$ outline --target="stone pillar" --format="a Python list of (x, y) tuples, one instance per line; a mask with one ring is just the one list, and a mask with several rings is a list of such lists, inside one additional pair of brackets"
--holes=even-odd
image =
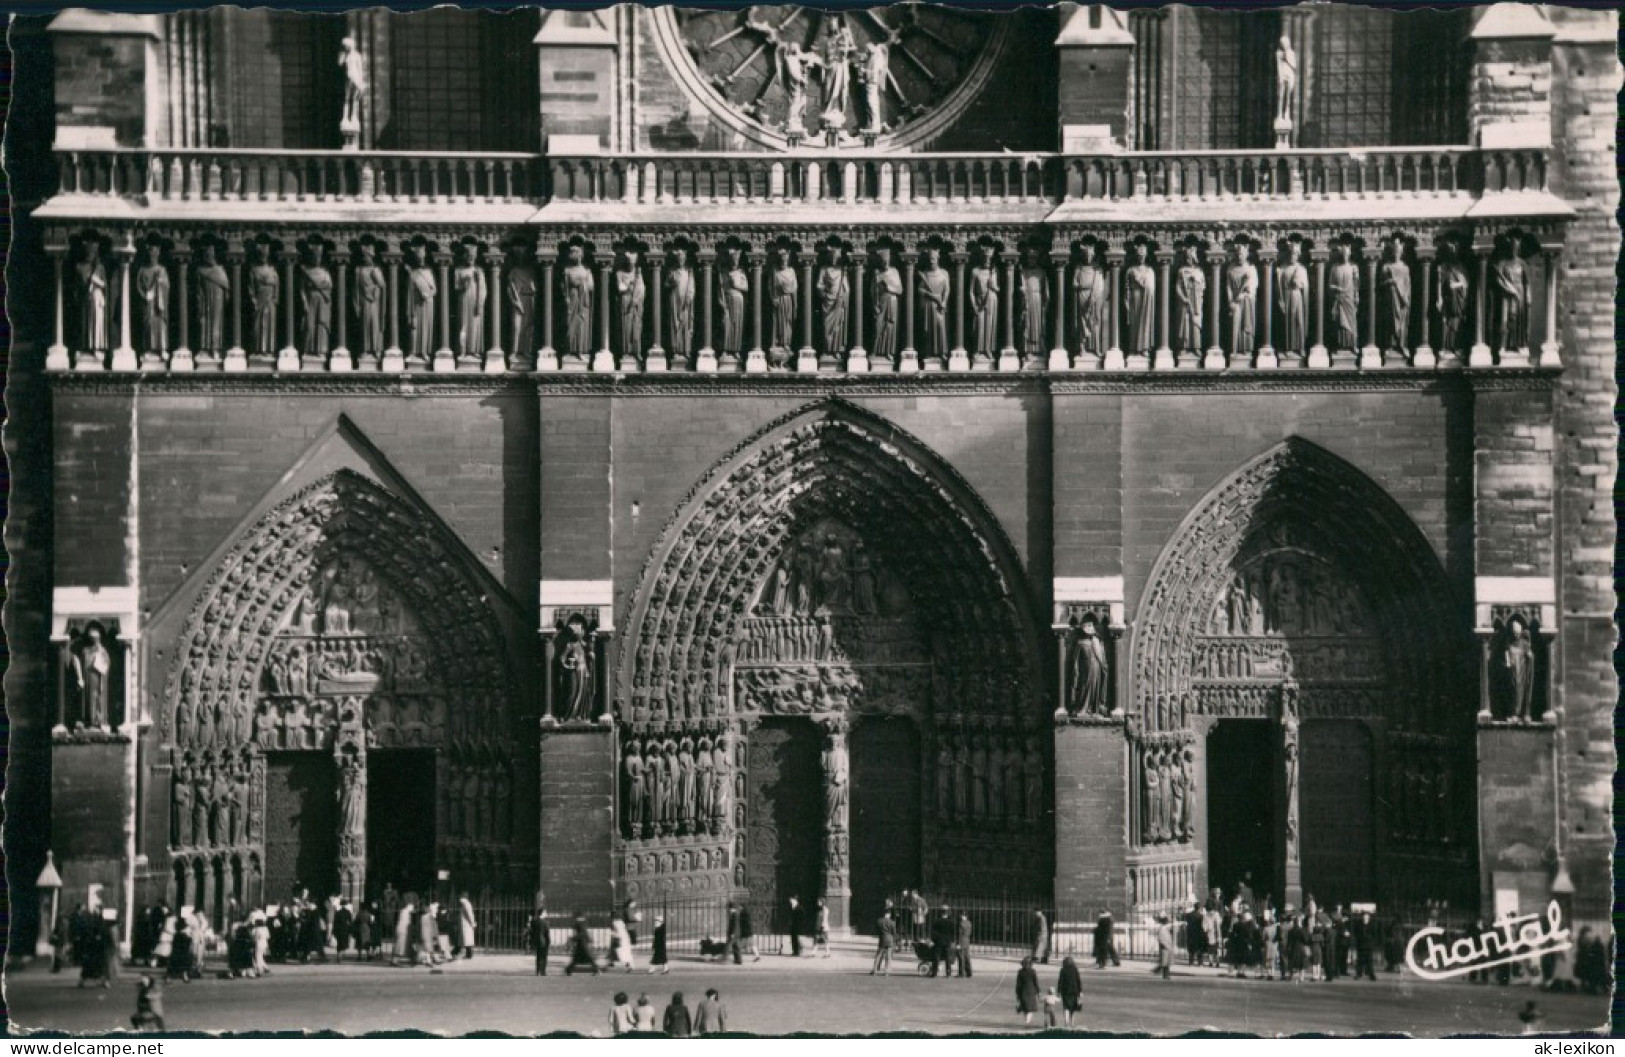
[(1489, 259), (1494, 246), (1487, 242), (1474, 245), (1474, 250), (1477, 255), (1477, 282), (1473, 292), (1473, 342), (1470, 349), (1468, 367), (1492, 366), (1494, 361), (1488, 342), (1487, 325), (1487, 305), (1489, 294)]
[(1418, 245), (1416, 253), (1420, 268), (1420, 284), (1413, 293), (1414, 298), (1420, 305), (1420, 341), (1414, 352), (1412, 366), (1420, 368), (1430, 368), (1438, 366), (1438, 359), (1432, 347), (1433, 337), (1432, 269), (1434, 258), (1433, 247)]
[(1377, 304), (1377, 274), (1381, 262), (1375, 254), (1367, 253), (1361, 263), (1361, 269), (1365, 282), (1364, 300), (1366, 339), (1359, 352), (1359, 366), (1361, 370), (1381, 368), (1382, 364), (1382, 353), (1378, 343), (1376, 308)]
[(538, 354), (536, 370), (541, 371), (554, 371), (560, 369), (557, 351), (553, 344), (555, 329), (554, 317), (556, 298), (556, 288), (554, 280), (554, 260), (550, 257), (543, 257), (540, 262), (541, 270), (540, 292), (541, 296), (541, 347)]
[(65, 246), (48, 246), (47, 251), (53, 264), (55, 297), (54, 306), (54, 341), (47, 351), (46, 370), (67, 370), (71, 368), (71, 362), (65, 340), (65, 313), (64, 266)]
[(1557, 324), (1559, 297), (1559, 279), (1561, 264), (1561, 246), (1542, 246), (1544, 266), (1545, 303), (1544, 336), (1540, 348), (1537, 366), (1542, 367), (1560, 367), (1561, 363)]
[(1204, 357), (1203, 368), (1207, 370), (1224, 370), (1227, 365), (1223, 346), (1221, 306), (1225, 299), (1225, 292), (1223, 284), (1223, 247), (1211, 243), (1207, 248), (1209, 275), (1206, 294), (1208, 301), (1208, 325), (1210, 342)]
[(669, 365), (665, 350), (661, 342), (663, 331), (663, 315), (665, 296), (662, 282), (664, 257), (658, 253), (649, 253), (646, 258), (650, 269), (649, 299), (651, 312), (652, 332), (651, 346), (646, 350), (645, 371), (666, 372)]
[(1258, 369), (1274, 369), (1280, 365), (1273, 344), (1274, 283), (1275, 253), (1267, 249), (1260, 252), (1260, 262), (1262, 266), (1262, 280), (1261, 285), (1262, 305), (1258, 322), (1260, 327), (1261, 341), (1257, 354), (1256, 365)]
[(112, 352), (111, 369), (117, 371), (133, 371), (139, 369), (134, 348), (131, 318), (131, 274), (135, 248), (127, 237), (126, 244), (117, 250), (117, 287), (120, 299), (118, 344)]
[(1134, 38), (1124, 24), (1124, 15), (1104, 5), (1066, 3), (1060, 4), (1060, 28), (1056, 40), (1059, 77), (1056, 84), (1065, 87), (1057, 94), (1060, 141), (1063, 151), (1078, 151), (1115, 143), (1118, 147), (1129, 145), (1129, 118)]
[[(798, 351), (796, 368), (799, 373), (818, 373), (817, 351), (814, 347), (814, 268), (817, 258), (816, 250), (806, 250), (801, 253), (801, 307), (803, 338), (801, 347)], [(812, 171), (817, 171), (815, 166)]]
[(404, 355), (399, 343), (400, 320), (399, 301), (399, 279), (401, 255), (398, 251), (386, 251), (384, 257), (387, 273), (387, 305), (388, 319), (387, 344), (383, 353), (381, 369), (385, 372), (397, 373), (405, 371)]
[(1071, 369), (1071, 361), (1066, 341), (1066, 316), (1068, 291), (1067, 274), (1068, 253), (1064, 251), (1051, 251), (1052, 275), (1052, 347), (1049, 353), (1048, 369), (1054, 371)]
[(1324, 340), (1326, 308), (1326, 269), (1329, 258), (1326, 248), (1317, 247), (1311, 251), (1311, 262), (1313, 270), (1313, 343), (1309, 351), (1308, 367), (1312, 369), (1325, 369), (1331, 366), (1330, 356)]
[(953, 346), (950, 352), (948, 370), (953, 371), (970, 371), (970, 364), (964, 337), (966, 306), (966, 273), (969, 257), (967, 252), (957, 251), (950, 254), (954, 272), (953, 291), (951, 300), (953, 327)]
[(901, 326), (899, 359), (897, 367), (898, 373), (916, 373), (919, 369), (918, 353), (914, 346), (916, 300), (915, 294), (916, 266), (913, 253), (903, 254), (903, 293), (901, 309)]
[(434, 254), (438, 283), (437, 310), (439, 343), (433, 355), (432, 370), (436, 372), (453, 372), (456, 368), (455, 356), (451, 347), (451, 317), (450, 312), (453, 290), (450, 274), (452, 259), (448, 251), (442, 250)]
[(854, 252), (850, 261), (851, 275), (850, 285), (851, 295), (851, 306), (850, 321), (852, 343), (848, 351), (847, 368), (848, 373), (868, 373), (869, 361), (863, 342), (865, 320), (864, 311), (864, 298), (866, 257), (861, 252)]
[(1017, 254), (1007, 251), (1002, 254), (1005, 270), (1002, 306), (1003, 314), (1003, 346), (999, 352), (998, 370), (1002, 372), (1014, 372), (1021, 368), (1015, 345), (1014, 306), (1016, 295), (1016, 278)]
[(176, 265), (176, 282), (178, 293), (178, 340), (171, 356), (169, 366), (172, 371), (183, 372), (194, 370), (194, 359), (190, 344), (190, 250), (184, 246), (177, 246), (172, 255)]
[(230, 372), (247, 371), (247, 355), (242, 342), (243, 302), (243, 277), (244, 251), (241, 242), (234, 239), (229, 242), (227, 248), (227, 261), (229, 266), (231, 287), (230, 294), (231, 332), (230, 346), (225, 353), (224, 370)]
[(1122, 370), (1126, 368), (1125, 358), (1120, 345), (1120, 307), (1119, 303), (1121, 266), (1125, 256), (1118, 250), (1106, 248), (1104, 254), (1106, 274), (1107, 303), (1103, 322), (1105, 350), (1102, 365), (1105, 370)]
[(1300, 809), (1301, 764), (1299, 686), (1290, 678), (1282, 682), (1276, 694), (1276, 768), (1277, 812), (1282, 832), (1278, 835), (1275, 891), (1281, 894), (1282, 905), (1303, 906), (1301, 862), (1302, 831)]
[(717, 369), (716, 351), (713, 346), (713, 282), (715, 250), (703, 249), (698, 252), (697, 257), (700, 268), (700, 282), (699, 293), (701, 318), (699, 340), (699, 348), (694, 370), (703, 373), (714, 373)]
[(1157, 309), (1158, 340), (1153, 355), (1153, 370), (1175, 370), (1176, 363), (1170, 341), (1170, 310), (1171, 292), (1170, 288), (1171, 254), (1167, 254), (1156, 262), (1158, 278)]
[(613, 373), (616, 368), (615, 360), (610, 348), (611, 338), (611, 289), (613, 277), (613, 262), (606, 259), (597, 262), (597, 277), (599, 347), (594, 353), (591, 368), (594, 372)]
[(541, 859), (539, 883), (553, 908), (607, 908), (614, 903), (615, 792), (619, 766), (614, 727), (600, 724), (543, 725), (539, 740), (540, 762), (539, 810)]
[(763, 342), (763, 299), (762, 290), (764, 257), (762, 253), (752, 251), (750, 255), (752, 307), (751, 320), (751, 346), (747, 353), (745, 369), (746, 373), (765, 373), (768, 368)]
[(349, 301), (347, 293), (348, 265), (349, 261), (348, 254), (341, 249), (333, 254), (332, 262), (335, 279), (335, 297), (332, 308), (336, 342), (329, 359), (329, 370), (335, 372), (348, 372), (353, 370), (353, 358), (347, 347), (347, 323), (349, 312)]
[(850, 926), (850, 810), (851, 772), (847, 729), (844, 719), (827, 722), (826, 744), (822, 756), (825, 803), (825, 841), (824, 845), (825, 885), (824, 897), (827, 901), (831, 928), (844, 930)]
[(276, 367), (278, 371), (298, 372), (302, 366), (296, 344), (296, 316), (295, 303), (297, 295), (296, 279), (297, 249), (284, 249), (282, 256), (284, 274), (281, 290), (282, 306), (284, 310), (284, 343), (278, 353)]
[(1054, 794), (1055, 858), (1054, 898), (1058, 904), (1082, 907), (1093, 913), (1110, 912), (1119, 923), (1128, 920), (1125, 832), (1128, 815), (1128, 781), (1123, 723), (1116, 720), (1096, 723), (1057, 722), (1054, 734), (1055, 784)]
[[(489, 344), (485, 353), (484, 368), (485, 373), (502, 374), (507, 368), (506, 358), (502, 342), (501, 324), (504, 301), (502, 275), (503, 251), (494, 245), (485, 251), (489, 279), (487, 300), (489, 337)], [(526, 351), (515, 349), (516, 359)]]

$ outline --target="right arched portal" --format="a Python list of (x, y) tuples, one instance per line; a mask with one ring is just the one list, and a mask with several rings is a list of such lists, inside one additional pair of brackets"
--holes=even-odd
[(1129, 898), (1141, 909), (1170, 909), (1217, 887), (1228, 897), (1245, 884), (1259, 903), (1269, 893), (1276, 908), (1313, 896), (1321, 906), (1369, 900), (1396, 910), (1441, 899), (1459, 907), (1476, 899), (1472, 643), (1448, 579), (1426, 538), (1396, 502), (1358, 469), (1314, 444), (1293, 438), (1255, 458), (1202, 499), (1162, 551), (1142, 596), (1131, 644)]

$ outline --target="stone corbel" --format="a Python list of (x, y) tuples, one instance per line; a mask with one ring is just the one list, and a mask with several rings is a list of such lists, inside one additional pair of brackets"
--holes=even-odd
[(92, 626), (97, 628), (110, 659), (107, 726), (100, 728), (102, 733), (124, 732), (147, 723), (136, 692), (136, 653), (132, 646), (140, 639), (136, 589), (127, 587), (92, 588), (82, 587), (57, 587), (53, 593), (51, 641), (55, 660), (56, 690), (51, 718), (53, 737), (65, 738), (97, 733), (84, 722), (84, 717), (69, 717), (67, 709), (77, 681), (73, 670), (75, 650), (85, 641)]
[(1498, 718), (1495, 713), (1495, 689), (1498, 673), (1497, 663), (1514, 619), (1521, 620), (1528, 632), (1531, 646), (1534, 685), (1532, 691), (1531, 720), (1542, 725), (1554, 725), (1562, 715), (1555, 699), (1552, 656), (1558, 626), (1554, 581), (1543, 577), (1483, 577), (1475, 582), (1475, 634), (1480, 644), (1480, 689), (1477, 719), (1480, 725), (1517, 723), (1516, 713)]

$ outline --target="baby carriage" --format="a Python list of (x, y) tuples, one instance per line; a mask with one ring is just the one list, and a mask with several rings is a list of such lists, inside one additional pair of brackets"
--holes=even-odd
[(931, 943), (916, 940), (912, 942), (913, 951), (917, 961), (917, 973), (923, 976), (930, 975), (934, 965), (934, 949)]

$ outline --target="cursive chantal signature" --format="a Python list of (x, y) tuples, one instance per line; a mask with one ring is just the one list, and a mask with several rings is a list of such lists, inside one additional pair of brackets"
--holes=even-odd
[(1493, 928), (1476, 937), (1462, 937), (1448, 943), (1443, 942), (1446, 933), (1441, 927), (1423, 928), (1411, 938), (1406, 951), (1406, 960), (1410, 969), (1423, 979), (1440, 980), (1573, 948), (1570, 930), (1563, 927), (1561, 907), (1554, 899), (1546, 909), (1543, 922), (1541, 913), (1506, 917)]

